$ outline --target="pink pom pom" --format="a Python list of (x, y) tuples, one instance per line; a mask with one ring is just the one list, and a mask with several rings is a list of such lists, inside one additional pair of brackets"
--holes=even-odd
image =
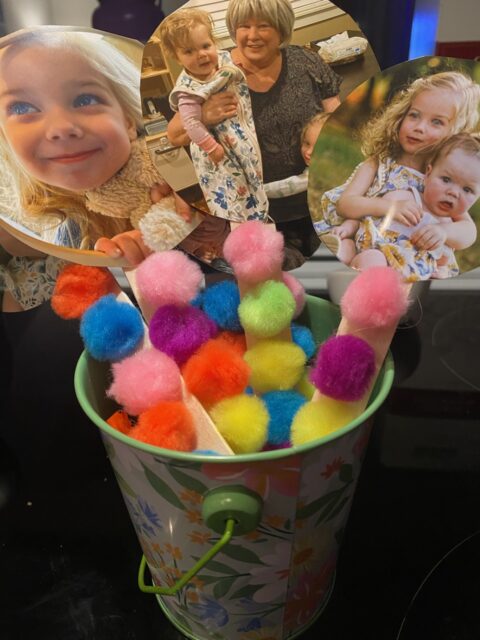
[(181, 399), (182, 393), (182, 387), (180, 373), (178, 366), (172, 359), (163, 353), (154, 349), (144, 349), (113, 365), (112, 370), (114, 380), (106, 394), (114, 398), (130, 415), (137, 415), (149, 409), (160, 402), (167, 401), (177, 401)]
[(144, 300), (155, 308), (168, 304), (174, 304), (178, 306), (187, 305), (197, 294), (203, 279), (201, 268), (180, 251), (172, 250), (152, 254), (145, 259), (138, 267), (136, 271), (136, 280), (139, 291)]
[(391, 267), (372, 267), (360, 273), (349, 285), (340, 302), (342, 314), (349, 322), (359, 328), (376, 327), (384, 327), (395, 324), (404, 314), (408, 307), (408, 293), (409, 289), (403, 282), (400, 274)]
[(296, 306), (295, 312), (293, 318), (297, 318), (301, 313), (304, 307), (306, 302), (306, 298), (305, 289), (299, 280), (289, 273), (287, 272), (282, 272), (282, 278), (284, 283), (288, 288), (292, 294), (294, 298)]
[(242, 224), (229, 234), (224, 244), (223, 250), (224, 256), (232, 267), (238, 279), (254, 284), (270, 279), (276, 275), (281, 268), (283, 257), (283, 250), (284, 242), (283, 235), (271, 226), (257, 221), (249, 221)]

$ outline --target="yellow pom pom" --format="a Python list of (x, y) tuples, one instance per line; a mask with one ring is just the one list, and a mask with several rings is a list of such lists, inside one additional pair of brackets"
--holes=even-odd
[(295, 387), (295, 391), (296, 390), (308, 400), (311, 400), (316, 389), (314, 385), (309, 381), (308, 373), (306, 370)]
[(259, 394), (274, 390), (287, 390), (292, 388), (296, 385), (303, 373), (306, 362), (306, 356), (304, 351), (294, 343), (277, 340), (263, 340), (247, 351), (244, 356), (251, 369), (250, 384)]
[(236, 454), (250, 453), (259, 451), (266, 443), (268, 431), (269, 414), (262, 400), (258, 397), (242, 394), (221, 401), (211, 408), (210, 415), (221, 434)]
[(301, 445), (326, 436), (347, 425), (359, 415), (358, 404), (339, 401), (323, 396), (318, 399), (318, 400), (304, 404), (297, 413), (294, 418), (291, 429), (291, 441), (294, 446)]

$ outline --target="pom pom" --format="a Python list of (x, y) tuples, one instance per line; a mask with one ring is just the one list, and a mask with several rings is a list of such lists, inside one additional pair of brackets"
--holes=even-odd
[(305, 397), (294, 391), (272, 391), (261, 396), (267, 408), (269, 414), (268, 433), (267, 440), (268, 444), (279, 446), (290, 441), (290, 431), (292, 422), (295, 415), (300, 408), (306, 401)]
[(160, 253), (154, 253), (147, 257), (136, 269), (136, 281), (141, 297), (155, 309), (160, 306), (172, 304), (180, 306), (187, 305), (197, 294), (203, 279), (203, 275), (199, 266), (180, 251), (173, 250)]
[(291, 334), (293, 342), (299, 346), (305, 353), (308, 360), (315, 354), (316, 350), (316, 344), (312, 333), (310, 329), (306, 326), (300, 325), (293, 323), (291, 327)]
[(51, 301), (51, 305), (55, 313), (63, 319), (71, 319), (80, 318), (85, 311), (100, 298), (114, 291), (116, 283), (110, 272), (106, 269), (74, 264), (69, 264), (61, 271), (57, 278)]
[(133, 426), (126, 412), (122, 410), (118, 410), (106, 420), (107, 424), (118, 431), (126, 435), (130, 435)]
[(246, 342), (245, 335), (243, 334), (227, 331), (223, 331), (214, 339), (217, 341), (222, 341), (236, 350), (242, 357), (246, 350)]
[(307, 403), (300, 408), (293, 420), (291, 430), (291, 441), (293, 446), (298, 446), (329, 435), (339, 429), (347, 425), (358, 417), (358, 407), (354, 404), (339, 402), (330, 398), (322, 397), (319, 400)]
[(222, 329), (233, 331), (241, 331), (242, 329), (238, 314), (238, 309), (240, 302), (240, 296), (238, 286), (235, 282), (228, 280), (224, 280), (208, 287), (203, 291), (202, 306), (203, 311)]
[(322, 393), (334, 399), (346, 401), (355, 401), (361, 399), (367, 391), (375, 373), (375, 353), (371, 346), (365, 341), (358, 337), (350, 335), (340, 335), (331, 337), (321, 346), (313, 369), (310, 374), (310, 379)]
[(293, 343), (276, 340), (265, 340), (258, 343), (246, 352), (244, 358), (251, 368), (250, 385), (259, 393), (265, 393), (269, 391), (291, 389), (300, 379), (307, 359), (302, 349)]
[(185, 220), (177, 213), (175, 203), (173, 196), (168, 196), (161, 199), (159, 202), (152, 204), (148, 212), (142, 218), (139, 222), (138, 226), (145, 244), (154, 252), (162, 252), (173, 249), (195, 229), (195, 225)]
[(202, 344), (217, 334), (218, 330), (214, 322), (200, 309), (193, 307), (179, 307), (172, 305), (166, 305), (157, 309), (151, 319), (149, 329), (150, 340), (155, 347), (170, 356), (180, 365), (184, 363)]
[(139, 346), (144, 336), (144, 325), (139, 311), (131, 304), (117, 301), (113, 293), (101, 298), (86, 310), (82, 317), (80, 324), (80, 333), (86, 348), (93, 358), (103, 361), (115, 361), (120, 360), (132, 354)]
[(299, 280), (289, 273), (287, 272), (282, 272), (282, 277), (284, 284), (288, 287), (294, 298), (296, 306), (295, 312), (293, 317), (297, 318), (302, 312), (306, 302), (306, 295), (304, 287)]
[(248, 383), (250, 369), (239, 353), (225, 342), (217, 339), (207, 342), (192, 356), (184, 366), (182, 371), (186, 385), (189, 391), (196, 396), (203, 405), (212, 405), (227, 397), (233, 396), (242, 393)]
[(391, 267), (372, 267), (360, 273), (350, 284), (342, 297), (340, 304), (342, 315), (357, 328), (384, 327), (395, 324), (404, 314), (408, 307), (408, 289), (402, 281), (401, 275)]
[(201, 309), (202, 308), (203, 300), (203, 293), (201, 290), (189, 303), (190, 305)]
[(281, 282), (270, 280), (254, 287), (245, 295), (240, 304), (238, 310), (241, 323), (246, 332), (258, 337), (274, 337), (290, 324), (295, 311), (295, 301), (288, 288)]
[(224, 399), (211, 409), (210, 414), (218, 429), (221, 434), (236, 454), (242, 454), (256, 452), (262, 449), (266, 441), (269, 416), (264, 404), (258, 397), (242, 395)]
[(154, 349), (144, 349), (112, 366), (113, 382), (106, 394), (114, 398), (130, 415), (138, 415), (162, 401), (176, 401), (182, 398), (182, 385), (179, 368), (173, 360), (163, 353)]
[(162, 402), (141, 414), (138, 419), (137, 425), (130, 434), (136, 439), (154, 446), (180, 451), (192, 451), (196, 446), (196, 433), (192, 417), (185, 405), (181, 402)]
[(280, 271), (283, 259), (283, 250), (284, 242), (283, 235), (274, 229), (272, 225), (266, 225), (258, 221), (248, 221), (239, 226), (230, 233), (224, 243), (223, 250), (224, 256), (234, 270), (237, 279), (254, 284), (270, 279)]

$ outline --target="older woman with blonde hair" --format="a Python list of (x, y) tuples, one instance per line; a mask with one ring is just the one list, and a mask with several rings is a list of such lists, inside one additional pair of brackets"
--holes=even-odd
[[(338, 95), (341, 79), (317, 54), (302, 47), (289, 44), (292, 36), (295, 17), (289, 0), (229, 0), (226, 16), (227, 27), (236, 46), (231, 52), (234, 63), (244, 72), (250, 95), (256, 132), (261, 150), (264, 182), (273, 182), (301, 172), (306, 168), (301, 153), (301, 133), (303, 126), (316, 112), (332, 112), (340, 103)], [(307, 192), (270, 201), (269, 213), (285, 238), (287, 261), (285, 268), (296, 268), (317, 249), (319, 242), (312, 225), (307, 203)], [(209, 128), (236, 114), (235, 96), (228, 91), (210, 97), (203, 106), (203, 121)], [(186, 144), (180, 120), (175, 117), (169, 125), (169, 136), (174, 144)]]

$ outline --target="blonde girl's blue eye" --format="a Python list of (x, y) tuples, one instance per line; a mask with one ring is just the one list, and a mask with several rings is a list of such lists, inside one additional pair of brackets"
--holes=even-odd
[(21, 101), (17, 101), (7, 106), (7, 115), (20, 116), (38, 112), (38, 110), (35, 106), (30, 103)]
[(95, 105), (102, 103), (99, 97), (93, 94), (79, 94), (74, 100), (72, 105), (76, 108), (81, 107), (85, 107)]

